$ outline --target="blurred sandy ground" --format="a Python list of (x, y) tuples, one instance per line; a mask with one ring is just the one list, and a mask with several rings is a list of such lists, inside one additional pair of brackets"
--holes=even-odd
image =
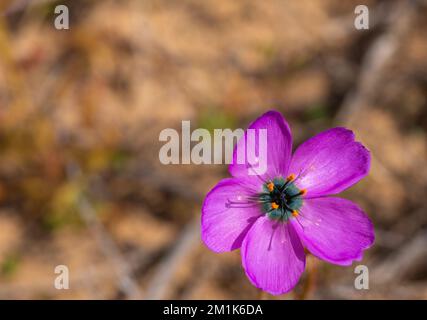
[[(245, 128), (250, 121), (271, 107), (280, 110), (291, 124), (296, 144), (331, 126), (348, 125), (372, 152), (374, 157), (371, 175), (343, 195), (362, 205), (376, 224), (376, 245), (366, 253), (363, 262), (370, 270), (370, 290), (354, 290), (354, 267), (336, 267), (310, 258), (307, 271), (294, 292), (277, 298), (402, 299), (427, 299), (427, 211), (425, 197), (427, 188), (426, 151), (427, 110), (427, 6), (425, 1), (365, 1), (371, 10), (370, 31), (358, 31), (353, 28), (354, 10), (359, 1), (220, 1), (216, 0), (146, 1), (64, 1), (2, 1), (0, 23), (0, 298), (75, 299), (137, 298), (218, 299), (259, 298), (259, 291), (250, 285), (243, 272), (238, 252), (215, 255), (200, 243), (198, 223), (203, 196), (217, 181), (227, 175), (226, 166), (163, 166), (158, 162), (159, 132), (168, 127), (180, 129), (181, 120), (191, 120), (193, 128)], [(71, 13), (70, 30), (58, 31), (53, 26), (54, 6), (66, 3)], [(54, 267), (61, 263), (70, 268), (70, 290), (54, 290)]]

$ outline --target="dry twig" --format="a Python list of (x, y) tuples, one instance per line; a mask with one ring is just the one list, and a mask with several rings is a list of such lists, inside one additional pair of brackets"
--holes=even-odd
[[(140, 291), (136, 280), (133, 275), (131, 266), (127, 263), (125, 258), (121, 254), (119, 249), (102, 224), (97, 217), (95, 210), (87, 198), (83, 196), (81, 196), (78, 203), (79, 213), (82, 219), (93, 234), (101, 249), (111, 262), (119, 280), (119, 284), (120, 288), (127, 298), (132, 299), (137, 299), (141, 297)], [(68, 169), (68, 174), (71, 179), (75, 179), (81, 175), (80, 168), (76, 165), (70, 165)]]
[(427, 230), (422, 230), (409, 241), (409, 242), (399, 247), (397, 251), (375, 268), (372, 274), (372, 279), (379, 284), (384, 284), (395, 283), (402, 280), (413, 270), (427, 261)]
[(336, 117), (336, 122), (343, 124), (349, 123), (356, 113), (360, 112), (373, 98), (382, 80), (384, 80), (384, 73), (387, 66), (398, 49), (402, 41), (410, 28), (412, 22), (417, 8), (417, 1), (396, 1), (394, 5), (390, 10), (390, 14), (388, 18), (388, 27), (385, 32), (376, 39), (369, 48), (363, 60), (359, 76), (355, 90), (347, 95)]
[(146, 299), (161, 299), (165, 298), (171, 283), (172, 283), (172, 278), (176, 270), (194, 246), (199, 237), (199, 220), (195, 219), (186, 226), (177, 240), (175, 246), (171, 248), (170, 253), (162, 260), (155, 273), (148, 287), (146, 295)]

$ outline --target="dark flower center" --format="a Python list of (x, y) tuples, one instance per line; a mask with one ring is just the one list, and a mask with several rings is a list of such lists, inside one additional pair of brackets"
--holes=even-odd
[(294, 175), (290, 175), (287, 179), (281, 177), (275, 178), (271, 181), (264, 183), (262, 192), (258, 195), (259, 199), (262, 204), (262, 210), (270, 219), (287, 221), (292, 217), (298, 217), (298, 211), (301, 207), (303, 202), (303, 196), (306, 192), (306, 190), (299, 190), (294, 183), (295, 178)]

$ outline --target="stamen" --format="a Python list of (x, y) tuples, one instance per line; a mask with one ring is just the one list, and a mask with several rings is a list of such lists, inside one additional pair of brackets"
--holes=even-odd
[(295, 216), (295, 218), (297, 222), (304, 231), (305, 229), (305, 228), (299, 220), (298, 216)]
[(278, 209), (279, 207), (279, 206), (276, 202), (272, 202), (271, 205), (274, 210)]
[(297, 217), (299, 214), (297, 210), (293, 210), (292, 212), (292, 216), (295, 217)]
[(279, 187), (280, 192), (283, 194), (284, 191), (288, 188), (289, 184), (290, 184), (295, 180), (295, 176), (294, 174), (290, 174), (286, 179), (286, 181), (280, 189)]
[(299, 193), (298, 191), (298, 193), (291, 196), (288, 198), (290, 199), (301, 196), (305, 195), (307, 193), (307, 189), (301, 189)]
[[(261, 197), (248, 195), (243, 197), (239, 196), (237, 200), (232, 200), (228, 197), (226, 204), (225, 204), (227, 208), (248, 208), (257, 206), (268, 203), (271, 201), (267, 199), (261, 199), (259, 198)], [(269, 194), (264, 194), (267, 195)]]
[(271, 192), (275, 189), (273, 188), (275, 187), (273, 182), (269, 182), (267, 185), (268, 190)]
[(255, 203), (234, 203), (228, 202), (225, 205), (227, 209), (233, 208), (251, 208), (256, 206), (257, 205), (259, 204)]
[(295, 179), (295, 175), (294, 174), (290, 174), (287, 178), (287, 182), (288, 180), (289, 182), (294, 180)]

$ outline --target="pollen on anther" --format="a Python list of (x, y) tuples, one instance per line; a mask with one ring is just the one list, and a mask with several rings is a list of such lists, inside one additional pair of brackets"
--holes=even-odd
[(295, 179), (295, 175), (294, 174), (290, 174), (287, 178), (287, 181), (293, 181)]
[(293, 210), (292, 212), (292, 216), (295, 217), (297, 217), (299, 214), (297, 210)]
[(277, 208), (278, 210), (279, 206), (276, 202), (272, 202), (271, 205), (272, 209), (276, 210)]
[(270, 182), (267, 184), (268, 191), (269, 190), (271, 193), (274, 189), (274, 183)]
[(305, 195), (307, 193), (307, 189), (302, 189), (300, 192), (301, 195)]

